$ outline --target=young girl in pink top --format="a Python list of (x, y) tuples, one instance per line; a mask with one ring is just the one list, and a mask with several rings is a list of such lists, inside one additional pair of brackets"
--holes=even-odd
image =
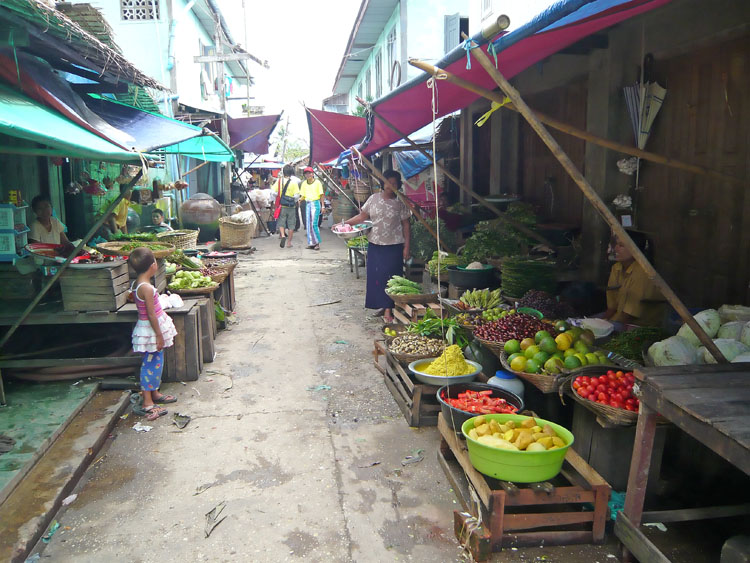
[(140, 376), (142, 399), (142, 410), (148, 420), (155, 420), (161, 416), (165, 415), (168, 411), (154, 403), (169, 403), (176, 402), (176, 397), (159, 393), (164, 362), (164, 348), (172, 346), (177, 332), (171, 319), (160, 307), (158, 291), (149, 281), (157, 273), (158, 266), (151, 249), (140, 247), (133, 250), (128, 261), (138, 275), (133, 293), (138, 313), (138, 319), (132, 334), (133, 351), (143, 354)]

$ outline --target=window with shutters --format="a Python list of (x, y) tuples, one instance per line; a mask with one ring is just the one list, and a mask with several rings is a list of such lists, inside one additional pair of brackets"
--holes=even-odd
[(160, 0), (120, 0), (121, 19), (127, 21), (135, 21), (156, 20), (160, 19), (160, 9), (159, 4)]
[(493, 0), (482, 0), (481, 13), (481, 18), (484, 19), (492, 15), (493, 9)]
[(376, 54), (374, 58), (375, 74), (375, 99), (381, 98), (382, 92), (382, 57), (380, 49)]
[(357, 95), (359, 98), (364, 99), (363, 96), (363, 84), (364, 83), (360, 82), (357, 87)]
[(372, 79), (371, 68), (368, 68), (366, 72), (365, 79), (365, 99), (368, 99), (372, 94)]

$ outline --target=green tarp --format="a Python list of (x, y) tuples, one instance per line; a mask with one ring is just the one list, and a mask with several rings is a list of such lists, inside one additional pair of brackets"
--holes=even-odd
[(222, 141), (216, 137), (208, 135), (203, 135), (165, 147), (160, 148), (158, 152), (164, 152), (168, 154), (176, 154), (201, 160), (213, 162), (234, 162), (234, 155), (230, 148)]
[(122, 149), (83, 128), (50, 109), (4, 86), (0, 86), (0, 133), (13, 137), (20, 138), (42, 144), (52, 150), (44, 153), (53, 156), (69, 157), (112, 162), (140, 162), (139, 156), (133, 152)]

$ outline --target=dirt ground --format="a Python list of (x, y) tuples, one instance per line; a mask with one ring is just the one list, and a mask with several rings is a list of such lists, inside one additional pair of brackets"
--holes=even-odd
[[(79, 485), (77, 499), (57, 516), (62, 527), (41, 550), (41, 559), (58, 562), (269, 561), (381, 562), (388, 561), (446, 562), (467, 560), (453, 534), (453, 510), (459, 506), (435, 457), (439, 441), (436, 428), (409, 428), (372, 363), (372, 344), (382, 321), (363, 308), (365, 281), (350, 274), (344, 244), (324, 229), (322, 251), (305, 250), (304, 231), (296, 234), (294, 248), (279, 249), (278, 239), (265, 237), (255, 240), (256, 252), (242, 257), (236, 273), (237, 321), (218, 336), (216, 361), (206, 365), (200, 381), (165, 385), (164, 390), (180, 398), (147, 434), (132, 430), (137, 418), (132, 414), (118, 424), (110, 441)], [(615, 561), (616, 545), (611, 539), (607, 545), (509, 550), (493, 555), (493, 561)], [(206, 537), (206, 513), (225, 502), (220, 524)], [(188, 413), (194, 420), (182, 431), (171, 423), (173, 412)], [(402, 466), (401, 460), (422, 449), (423, 461)]]

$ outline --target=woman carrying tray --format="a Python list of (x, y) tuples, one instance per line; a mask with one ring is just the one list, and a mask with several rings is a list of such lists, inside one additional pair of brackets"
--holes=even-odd
[(394, 193), (401, 188), (401, 175), (392, 169), (383, 173), (387, 181), (383, 190), (370, 196), (362, 207), (361, 213), (344, 222), (352, 226), (367, 220), (372, 220), (372, 228), (368, 235), (367, 283), (365, 308), (384, 309), (384, 320), (388, 323), (393, 322), (392, 310), (394, 303), (385, 292), (387, 281), (393, 276), (403, 274), (403, 261), (410, 257), (410, 226), (409, 222), (410, 212)]

